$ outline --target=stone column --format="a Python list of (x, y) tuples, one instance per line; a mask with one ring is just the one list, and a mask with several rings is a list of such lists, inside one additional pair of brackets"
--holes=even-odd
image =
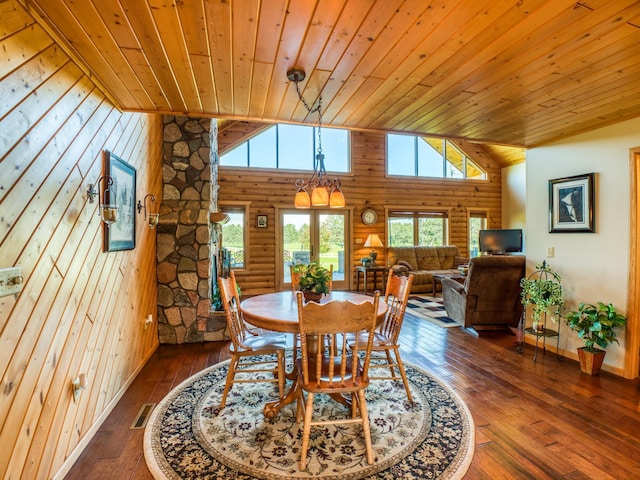
[[(213, 321), (210, 314), (211, 304), (211, 265), (209, 213), (211, 201), (211, 119), (174, 116), (164, 116), (163, 151), (163, 195), (157, 232), (157, 267), (159, 338), (161, 343), (188, 343), (223, 339), (224, 322)], [(217, 137), (212, 140), (217, 143)]]

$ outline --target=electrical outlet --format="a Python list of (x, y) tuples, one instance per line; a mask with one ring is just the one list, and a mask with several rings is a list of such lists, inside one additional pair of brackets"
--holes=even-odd
[(553, 258), (554, 256), (554, 247), (552, 246), (547, 246), (546, 249), (546, 257), (549, 258)]
[(21, 274), (21, 266), (13, 267), (0, 269), (0, 297), (20, 293), (22, 290), (23, 278)]

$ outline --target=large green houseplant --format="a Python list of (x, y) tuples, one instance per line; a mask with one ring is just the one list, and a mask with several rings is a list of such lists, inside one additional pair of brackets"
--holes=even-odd
[(554, 271), (544, 261), (536, 266), (536, 271), (528, 277), (521, 279), (521, 302), (525, 308), (531, 305), (531, 316), (533, 321), (534, 329), (539, 325), (543, 325), (543, 316), (550, 315), (550, 319), (555, 322), (561, 315), (561, 310), (564, 303), (563, 294), (560, 275)]
[(328, 294), (330, 290), (329, 286), (331, 279), (331, 272), (327, 269), (314, 262), (310, 262), (312, 263), (295, 265), (293, 268), (294, 273), (299, 275), (299, 288), (303, 293), (307, 301), (319, 301), (323, 294)]
[(604, 349), (612, 342), (619, 343), (615, 329), (626, 325), (626, 317), (618, 312), (612, 303), (597, 302), (597, 304), (585, 303), (580, 303), (577, 311), (568, 312), (564, 316), (565, 322), (569, 328), (577, 333), (578, 337), (583, 341), (584, 347), (578, 348), (581, 370), (591, 375), (598, 375), (606, 353)]

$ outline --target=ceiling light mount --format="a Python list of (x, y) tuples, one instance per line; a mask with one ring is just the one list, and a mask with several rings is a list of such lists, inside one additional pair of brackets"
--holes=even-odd
[(296, 84), (304, 80), (306, 76), (304, 70), (295, 67), (290, 69), (287, 72), (287, 78), (292, 82), (296, 83)]
[[(321, 126), (322, 128), (322, 113), (321, 109), (322, 101), (322, 97), (318, 96), (317, 107), (315, 103), (310, 106), (305, 100), (299, 87), (299, 83), (305, 79), (306, 75), (302, 69), (292, 68), (287, 71), (287, 78), (295, 84), (297, 94), (300, 100), (309, 114), (318, 113), (318, 134), (317, 151), (314, 163), (314, 170), (312, 175), (308, 182), (301, 178), (295, 180), (294, 185), (297, 189), (294, 202), (295, 208), (309, 208), (312, 206), (330, 206), (330, 208), (341, 208), (345, 207), (346, 201), (340, 187), (340, 180), (337, 178), (331, 179), (325, 178), (326, 172), (322, 147)], [(309, 196), (308, 189), (312, 190)]]

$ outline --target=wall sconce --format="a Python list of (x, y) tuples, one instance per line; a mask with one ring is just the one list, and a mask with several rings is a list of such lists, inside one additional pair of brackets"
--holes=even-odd
[[(139, 214), (143, 208), (145, 212), (145, 218), (147, 222), (150, 229), (154, 229), (158, 223), (159, 219), (159, 213), (147, 213), (146, 201), (149, 197), (151, 202), (155, 204), (155, 195), (151, 194), (147, 194), (144, 198), (142, 202), (139, 199), (137, 206), (138, 212)], [(151, 210), (151, 208), (148, 209)]]
[(87, 382), (85, 373), (81, 373), (76, 379), (72, 380), (72, 386), (73, 396), (74, 402), (77, 402), (80, 395), (82, 391), (86, 389), (88, 385)]
[(216, 224), (222, 225), (227, 223), (228, 222), (230, 218), (228, 214), (221, 212), (210, 212), (210, 222)]
[[(113, 184), (113, 179), (109, 176), (101, 176), (96, 182), (95, 184), (90, 184), (87, 191), (87, 195), (90, 203), (94, 203), (95, 197), (98, 196), (99, 202), (99, 212), (101, 219), (107, 226), (117, 221), (118, 205), (107, 203), (107, 197), (110, 201), (111, 187)], [(101, 180), (106, 180), (106, 188), (103, 189), (102, 194), (99, 193)], [(97, 185), (98, 187), (98, 192), (93, 188)]]
[(374, 247), (381, 247), (384, 245), (377, 234), (370, 234), (367, 238), (364, 244), (365, 247), (373, 247), (369, 255), (371, 259), (371, 263), (374, 268), (376, 265), (377, 252), (376, 252)]

